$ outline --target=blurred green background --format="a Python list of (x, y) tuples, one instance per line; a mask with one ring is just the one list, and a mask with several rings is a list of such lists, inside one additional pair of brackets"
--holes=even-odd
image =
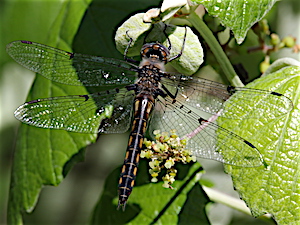
[[(6, 208), (9, 190), (10, 172), (13, 156), (16, 135), (19, 123), (13, 116), (14, 110), (25, 101), (28, 92), (34, 78), (33, 73), (15, 63), (5, 52), (5, 45), (14, 40), (29, 40), (45, 44), (51, 32), (51, 27), (61, 7), (63, 1), (53, 0), (36, 0), (30, 1), (12, 0), (0, 1), (0, 139), (0, 224), (6, 224)], [(69, 173), (65, 180), (57, 187), (45, 187), (41, 193), (37, 206), (32, 214), (24, 218), (26, 224), (87, 224), (91, 212), (101, 194), (105, 178), (113, 169), (122, 164), (127, 144), (128, 133), (124, 135), (102, 135), (96, 144), (88, 147), (85, 161), (76, 165)], [(121, 54), (114, 47), (114, 34), (118, 26), (130, 16), (138, 12), (143, 12), (152, 7), (159, 7), (160, 1), (123, 1), (119, 0), (109, 1), (97, 1), (90, 3), (96, 20), (96, 27), (91, 28), (91, 36), (76, 37), (83, 43), (73, 51), (102, 56), (122, 58)], [(282, 37), (289, 35), (300, 37), (300, 5), (298, 0), (287, 0), (278, 2), (267, 16), (271, 29)], [(225, 206), (215, 204), (211, 210), (211, 220), (216, 222), (212, 224), (258, 224), (257, 220), (234, 211)], [(232, 189), (229, 176), (223, 173), (221, 164), (210, 162), (203, 162), (207, 172), (206, 176), (220, 187), (232, 195), (238, 196)], [(278, 52), (276, 57), (290, 56), (299, 60), (299, 55), (294, 53), (289, 49), (285, 49)], [(221, 210), (223, 218), (218, 218), (218, 214)], [(228, 183), (224, 189), (224, 180)]]

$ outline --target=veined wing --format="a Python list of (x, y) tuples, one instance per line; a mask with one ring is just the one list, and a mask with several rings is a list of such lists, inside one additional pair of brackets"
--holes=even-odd
[(127, 131), (129, 127), (134, 96), (135, 96), (134, 91), (129, 91), (125, 88), (121, 89), (117, 89), (86, 95), (79, 95), (56, 97), (35, 100), (27, 102), (20, 106), (14, 113), (17, 119), (24, 123), (38, 127), (58, 129), (69, 131), (84, 133), (121, 133)]
[(187, 105), (211, 114), (215, 114), (222, 109), (223, 110), (220, 116), (233, 119), (237, 119), (258, 118), (262, 116), (273, 118), (284, 115), (290, 111), (293, 107), (292, 101), (287, 97), (279, 93), (270, 91), (238, 87), (229, 86), (216, 82), (201, 78), (195, 78), (182, 75), (173, 75), (169, 78), (165, 78), (162, 82), (173, 96)]
[(97, 86), (106, 85), (126, 85), (131, 83), (134, 81), (137, 68), (135, 65), (120, 60), (87, 55), (75, 53), (72, 53), (44, 45), (28, 41), (15, 41), (7, 45), (6, 49), (9, 55), (17, 62), (26, 68), (32, 71), (40, 74), (50, 80), (60, 83), (71, 85)]
[[(215, 160), (227, 164), (244, 167), (254, 167), (261, 166), (265, 164), (261, 155), (257, 148), (241, 137), (223, 128), (212, 122), (208, 122), (184, 105), (178, 101), (174, 101), (169, 97), (165, 98), (158, 97), (156, 107), (152, 117), (149, 129), (150, 134), (152, 135), (154, 130), (168, 131), (175, 129), (179, 137), (184, 137), (199, 129), (199, 126), (204, 125), (202, 130), (198, 132), (194, 132), (193, 137), (187, 141), (186, 149), (191, 150), (193, 155), (197, 157)], [(228, 154), (224, 154), (225, 151)]]

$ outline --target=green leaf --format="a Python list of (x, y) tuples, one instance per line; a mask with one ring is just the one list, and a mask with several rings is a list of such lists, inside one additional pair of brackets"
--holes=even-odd
[(277, 0), (250, 1), (244, 0), (240, 0), (236, 1), (232, 0), (193, 0), (193, 2), (204, 5), (210, 15), (214, 16), (219, 18), (223, 26), (228, 27), (233, 31), (236, 40), (238, 44), (241, 44), (246, 36), (247, 32), (252, 26), (254, 24), (263, 18), (269, 10), (270, 10)]
[[(22, 224), (22, 213), (32, 211), (37, 201), (39, 193), (43, 185), (57, 185), (63, 180), (63, 168), (70, 158), (89, 143), (95, 140), (96, 134), (92, 134), (85, 135), (61, 131), (37, 128), (22, 124), (19, 131), (16, 147), (14, 162), (12, 170), (10, 191), (8, 209), (8, 224)], [(47, 44), (67, 50), (71, 50), (71, 45), (87, 6), (86, 1), (79, 1), (73, 2), (66, 1), (61, 3), (57, 16), (51, 30), (51, 35)], [(51, 82), (38, 75), (27, 99), (35, 99), (50, 96), (59, 96), (71, 94), (78, 91), (83, 94), (87, 93), (84, 87), (70, 87), (62, 85), (51, 84)]]
[[(234, 185), (237, 190), (252, 212), (255, 217), (267, 213), (271, 213), (279, 224), (298, 224), (300, 221), (300, 197), (300, 191), (299, 187), (300, 183), (300, 169), (299, 165), (300, 161), (300, 121), (299, 117), (300, 113), (300, 103), (299, 99), (300, 95), (300, 67), (296, 66), (288, 66), (256, 80), (248, 85), (249, 88), (263, 89), (273, 91), (284, 94), (292, 100), (294, 107), (288, 114), (275, 118), (270, 115), (262, 115), (260, 118), (244, 120), (219, 120), (219, 125), (241, 136), (258, 148), (268, 166), (264, 167), (246, 168), (230, 166), (225, 166), (226, 171), (232, 175)], [(253, 110), (255, 110), (255, 101), (249, 101), (249, 104), (253, 104)]]
[(179, 220), (178, 224), (196, 224), (201, 222), (202, 225), (208, 224), (209, 225), (210, 223), (206, 214), (205, 211), (206, 206), (210, 201), (208, 197), (202, 188), (202, 186), (198, 183), (196, 183), (187, 196), (187, 199), (179, 215)]
[(284, 57), (286, 58), (281, 58), (277, 60), (269, 66), (269, 67), (263, 75), (265, 76), (271, 73), (275, 72), (280, 69), (289, 66), (296, 66), (300, 67), (300, 62), (292, 58)]
[[(3, 30), (2, 32), (6, 35), (2, 35), (3, 41), (3, 45), (15, 40), (30, 40), (38, 42), (44, 42), (46, 37), (52, 32), (51, 27), (58, 14), (61, 9), (62, 5), (66, 1), (59, 1), (35, 1), (34, 3), (30, 1), (18, 1), (14, 2), (8, 1), (5, 2), (4, 13), (3, 17), (4, 17), (5, 22), (3, 25)], [(3, 47), (3, 53), (7, 54), (6, 53)]]
[[(148, 165), (147, 160), (141, 160), (137, 177), (136, 184), (126, 206), (125, 212), (119, 211), (116, 210), (117, 204), (117, 197), (115, 189), (115, 183), (119, 176), (120, 167), (118, 169), (108, 176), (103, 194), (94, 211), (91, 224), (119, 224), (127, 223), (130, 224), (149, 224), (153, 223), (170, 224), (176, 224), (181, 222), (187, 224), (194, 224), (198, 223), (207, 217), (204, 209), (209, 200), (205, 193), (197, 182), (199, 181), (202, 169), (197, 162), (194, 166), (184, 165), (179, 165), (178, 172), (178, 176), (174, 184), (174, 190), (162, 188), (163, 182), (153, 183), (148, 184), (151, 178), (148, 173)], [(198, 212), (191, 215), (190, 209), (192, 208)]]

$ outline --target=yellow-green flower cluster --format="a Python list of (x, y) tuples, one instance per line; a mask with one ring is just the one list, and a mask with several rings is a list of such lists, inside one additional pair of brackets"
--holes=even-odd
[(141, 152), (141, 158), (152, 159), (149, 163), (150, 168), (149, 172), (152, 177), (152, 182), (157, 182), (158, 180), (157, 178), (160, 172), (165, 168), (167, 169), (166, 175), (162, 178), (164, 182), (163, 187), (168, 188), (172, 188), (171, 184), (172, 185), (175, 180), (175, 177), (178, 171), (174, 168), (175, 162), (189, 163), (190, 161), (196, 162), (196, 157), (191, 155), (191, 152), (185, 148), (187, 143), (187, 139), (180, 139), (177, 135), (175, 130), (171, 130), (170, 133), (166, 132), (161, 132), (157, 130), (152, 133), (155, 135), (155, 141), (150, 141), (144, 138), (144, 146), (147, 148)]

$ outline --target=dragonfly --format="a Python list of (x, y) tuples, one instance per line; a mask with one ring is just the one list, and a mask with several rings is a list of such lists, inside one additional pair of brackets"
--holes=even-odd
[(141, 49), (141, 62), (138, 64), (129, 59), (121, 60), (69, 52), (41, 44), (29, 41), (14, 41), (7, 45), (7, 52), (14, 60), (26, 68), (43, 76), (54, 82), (71, 85), (106, 87), (107, 90), (89, 94), (44, 98), (29, 101), (18, 107), (14, 113), (15, 117), (23, 123), (42, 128), (59, 129), (72, 132), (87, 133), (121, 133), (131, 129), (125, 159), (121, 171), (118, 188), (119, 196), (118, 208), (123, 206), (123, 210), (132, 191), (137, 173), (140, 155), (147, 129), (150, 137), (154, 130), (169, 130), (176, 129), (177, 134), (181, 137), (192, 133), (192, 138), (188, 141), (187, 148), (197, 157), (215, 160), (226, 164), (243, 167), (256, 167), (264, 165), (264, 161), (258, 149), (251, 143), (240, 136), (206, 119), (200, 115), (200, 111), (225, 118), (234, 119), (241, 119), (258, 118), (263, 115), (274, 118), (287, 114), (292, 108), (291, 100), (282, 94), (272, 91), (229, 86), (206, 79), (193, 77), (178, 73), (165, 72), (165, 64), (184, 54), (184, 50), (174, 57), (170, 57), (170, 49), (159, 43), (145, 43)]

